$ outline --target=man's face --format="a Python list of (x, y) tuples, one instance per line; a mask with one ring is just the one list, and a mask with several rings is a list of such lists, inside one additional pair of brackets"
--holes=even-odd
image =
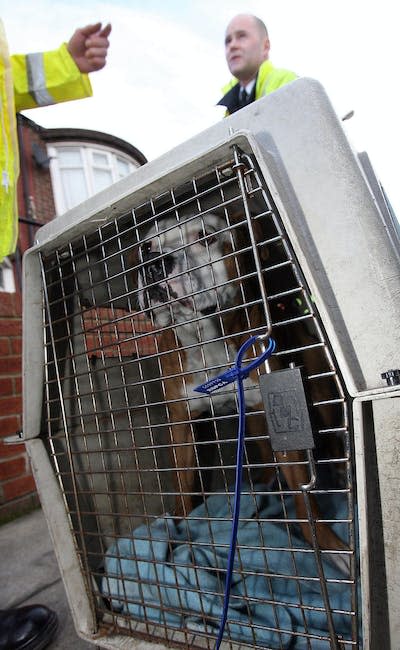
[(270, 44), (268, 38), (262, 34), (260, 29), (252, 17), (245, 15), (238, 15), (229, 24), (226, 31), (225, 42), (225, 53), (228, 66), (232, 75), (245, 85), (256, 76), (258, 69), (262, 62), (268, 58)]

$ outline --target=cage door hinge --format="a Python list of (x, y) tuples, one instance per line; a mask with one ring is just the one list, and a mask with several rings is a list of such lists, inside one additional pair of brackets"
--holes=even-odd
[(8, 436), (4, 438), (3, 439), (4, 444), (9, 445), (19, 444), (24, 441), (23, 435), (23, 431), (19, 431), (14, 434), (15, 435)]

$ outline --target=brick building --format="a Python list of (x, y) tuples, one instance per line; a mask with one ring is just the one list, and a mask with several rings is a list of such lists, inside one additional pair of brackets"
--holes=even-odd
[(6, 444), (5, 439), (19, 432), (22, 426), (22, 321), (21, 264), (23, 253), (34, 243), (35, 233), (39, 227), (98, 191), (121, 178), (147, 161), (139, 150), (123, 140), (101, 132), (78, 129), (45, 129), (24, 116), (18, 114), (18, 134), (20, 150), (20, 176), (18, 185), (19, 235), (18, 247), (15, 255), (0, 265), (0, 522), (20, 512), (23, 512), (38, 504), (38, 499), (24, 444)]

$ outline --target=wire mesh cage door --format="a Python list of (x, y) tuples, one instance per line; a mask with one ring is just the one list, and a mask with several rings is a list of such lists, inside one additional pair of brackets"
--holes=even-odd
[[(352, 434), (345, 390), (320, 318), (270, 192), (254, 157), (234, 147), (232, 156), (200, 174), (140, 204), (113, 221), (78, 236), (54, 250), (40, 253), (44, 292), (45, 350), (45, 439), (64, 498), (91, 601), (101, 635), (121, 634), (178, 646), (214, 647), (221, 614), (232, 521), (238, 422), (238, 401), (234, 382), (209, 395), (197, 393), (195, 388), (233, 365), (238, 347), (252, 335), (272, 334), (277, 344), (268, 372), (301, 366), (313, 436), (312, 460), (316, 479), (305, 499), (302, 487), (310, 472), (310, 453), (272, 449), (259, 387), (263, 366), (245, 380), (246, 434), (236, 554), (224, 641), (232, 647), (289, 648), (358, 648), (360, 620), (357, 598), (358, 553), (355, 520)], [(294, 417), (289, 401), (280, 410), (285, 422)], [(245, 361), (251, 361), (261, 352), (255, 344)]]

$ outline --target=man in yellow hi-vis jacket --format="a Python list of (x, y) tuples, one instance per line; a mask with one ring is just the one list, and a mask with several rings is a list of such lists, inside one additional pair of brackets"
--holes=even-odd
[[(110, 24), (104, 27), (99, 23), (76, 30), (68, 43), (53, 51), (33, 54), (9, 56), (3, 28), (0, 20), (0, 90), (1, 94), (0, 115), (0, 263), (5, 256), (14, 252), (18, 234), (18, 217), (16, 199), (16, 187), (19, 169), (19, 161), (15, 111), (91, 96), (92, 92), (88, 74), (104, 67), (109, 46), (108, 37), (111, 31)], [(52, 640), (58, 628), (58, 618), (56, 613), (44, 605), (37, 604), (0, 610), (0, 650), (43, 650)]]
[(68, 42), (61, 45), (57, 50), (23, 55), (9, 55), (7, 43), (2, 23), (0, 19), (0, 91), (1, 95), (0, 114), (0, 264), (4, 257), (15, 252), (18, 234), (18, 217), (16, 191), (19, 169), (19, 161), (16, 122), (16, 111), (92, 96), (92, 90), (88, 74), (104, 68), (109, 44), (108, 37), (111, 31), (111, 25), (102, 26), (100, 22), (76, 30)]
[(295, 73), (285, 69), (275, 68), (269, 59), (270, 42), (266, 26), (259, 18), (250, 14), (239, 14), (232, 19), (227, 27), (225, 37), (225, 53), (228, 67), (234, 78), (223, 88), (224, 97), (217, 103), (227, 108), (227, 114), (231, 114), (248, 104), (274, 91), (297, 78)]

